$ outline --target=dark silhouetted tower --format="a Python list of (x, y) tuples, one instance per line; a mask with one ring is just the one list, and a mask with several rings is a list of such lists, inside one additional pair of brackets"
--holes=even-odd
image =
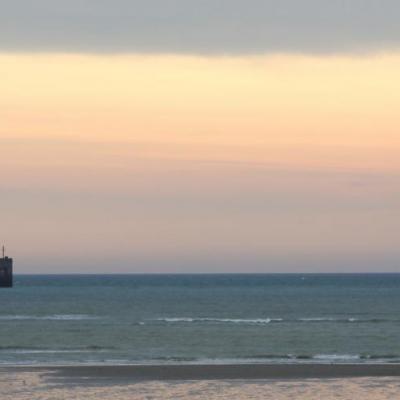
[(3, 245), (2, 252), (2, 258), (0, 258), (0, 287), (12, 287), (13, 285), (13, 262), (12, 258), (5, 256), (5, 249)]

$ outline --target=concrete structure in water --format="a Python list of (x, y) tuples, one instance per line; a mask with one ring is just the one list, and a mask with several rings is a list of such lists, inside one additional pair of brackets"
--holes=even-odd
[(5, 249), (3, 245), (2, 252), (2, 258), (0, 258), (0, 287), (12, 287), (13, 285), (13, 259), (6, 256), (5, 255)]

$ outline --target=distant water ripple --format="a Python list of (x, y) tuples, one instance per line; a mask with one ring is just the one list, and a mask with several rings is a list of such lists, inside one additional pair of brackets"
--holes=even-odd
[(98, 317), (89, 315), (73, 314), (62, 314), (58, 315), (46, 315), (42, 316), (32, 315), (0, 315), (0, 320), (6, 321), (19, 320), (45, 320), (66, 321), (70, 321), (95, 320), (100, 318)]

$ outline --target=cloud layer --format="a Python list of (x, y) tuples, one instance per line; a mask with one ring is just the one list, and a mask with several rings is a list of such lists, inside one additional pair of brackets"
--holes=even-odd
[(277, 52), (323, 53), (375, 51), (396, 49), (400, 43), (400, 2), (396, 0), (203, 0), (84, 0), (57, 1), (53, 0), (0, 0), (0, 51), (110, 52), (143, 52), (217, 54), (243, 54)]

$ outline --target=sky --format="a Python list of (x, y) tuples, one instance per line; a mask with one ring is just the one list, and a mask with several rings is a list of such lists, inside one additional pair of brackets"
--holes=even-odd
[(400, 272), (400, 206), (400, 120), (398, 109), (400, 102), (400, 2), (388, 0), (295, 0), (265, 1), (209, 0), (113, 0), (17, 0), (0, 2), (0, 242), (5, 243), (19, 273), (329, 272)]

